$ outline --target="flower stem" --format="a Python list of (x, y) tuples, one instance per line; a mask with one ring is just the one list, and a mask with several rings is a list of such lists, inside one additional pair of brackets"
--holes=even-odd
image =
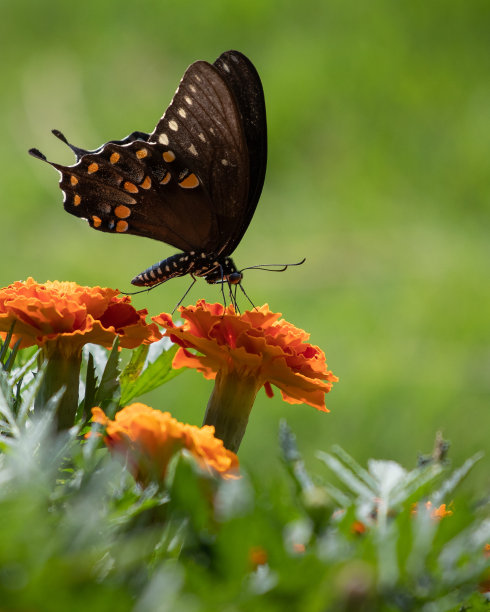
[(56, 350), (47, 350), (47, 366), (43, 381), (40, 388), (35, 401), (35, 410), (42, 411), (51, 397), (64, 386), (65, 390), (60, 400), (56, 410), (56, 424), (58, 430), (68, 429), (73, 426), (78, 406), (78, 401), (79, 379), (82, 356), (81, 351), (77, 351), (69, 355), (64, 354), (60, 351)]
[(214, 389), (208, 403), (203, 425), (213, 425), (215, 429), (215, 436), (221, 439), (227, 449), (236, 453), (239, 448), (247, 426), (250, 413), (258, 390), (260, 386), (254, 377), (242, 376), (235, 371), (227, 371), (222, 369), (217, 372)]

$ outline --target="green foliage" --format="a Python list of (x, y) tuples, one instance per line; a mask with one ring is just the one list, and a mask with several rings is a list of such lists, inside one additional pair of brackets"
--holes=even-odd
[(142, 345), (133, 352), (131, 359), (124, 369), (120, 377), (121, 385), (121, 404), (126, 405), (136, 397), (149, 392), (169, 381), (185, 369), (172, 369), (172, 361), (178, 348), (176, 345), (172, 346), (168, 339), (164, 337), (158, 342), (148, 345)]
[[(356, 610), (378, 612), (422, 610), (428, 612), (489, 609), (478, 585), (490, 577), (490, 557), (483, 552), (490, 539), (490, 516), (488, 499), (471, 500), (456, 492), (482, 454), (473, 456), (455, 470), (449, 464), (445, 442), (438, 439), (433, 454), (422, 458), (412, 471), (392, 461), (370, 460), (365, 469), (338, 446), (317, 454), (327, 472), (312, 474), (297, 447), (295, 435), (283, 421), (279, 435), (282, 463), (271, 486), (258, 467), (242, 465), (242, 478), (225, 481), (202, 471), (186, 450), (175, 454), (163, 482), (138, 487), (123, 463), (110, 455), (97, 436), (80, 438), (77, 427), (60, 434), (52, 428), (59, 393), (41, 414), (33, 409), (43, 372), (33, 376), (24, 364), (34, 366), (32, 351), (20, 351), (9, 373), (0, 369), (0, 403), (2, 452), (0, 459), (0, 596), (3, 610), (15, 611), (116, 610), (204, 612), (229, 609), (263, 611), (333, 612)], [(91, 346), (85, 353), (85, 402), (94, 397), (110, 408), (119, 405), (120, 354), (116, 345), (110, 353)], [(138, 386), (137, 370), (143, 378), (161, 357), (161, 345), (154, 362), (136, 348), (123, 371), (139, 388), (146, 389), (148, 382)], [(19, 371), (25, 381), (19, 397)], [(447, 503), (439, 518), (433, 512)]]

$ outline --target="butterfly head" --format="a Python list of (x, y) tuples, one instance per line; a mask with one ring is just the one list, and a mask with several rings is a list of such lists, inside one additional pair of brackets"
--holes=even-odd
[(210, 284), (224, 284), (235, 285), (240, 284), (243, 277), (242, 273), (238, 271), (233, 261), (229, 256), (215, 261), (216, 265), (210, 272), (205, 274), (205, 280)]

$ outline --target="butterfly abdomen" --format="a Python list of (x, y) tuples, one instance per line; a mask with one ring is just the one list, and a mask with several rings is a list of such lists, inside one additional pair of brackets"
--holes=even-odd
[(211, 284), (230, 281), (233, 284), (237, 275), (241, 276), (230, 257), (220, 258), (208, 253), (191, 251), (179, 253), (159, 262), (142, 272), (132, 279), (131, 284), (138, 286), (145, 286), (149, 287), (166, 281), (173, 278), (190, 274), (194, 277), (205, 277), (206, 281)]

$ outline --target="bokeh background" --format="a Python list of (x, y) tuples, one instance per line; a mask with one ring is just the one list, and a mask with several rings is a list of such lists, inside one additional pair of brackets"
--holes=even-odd
[[(245, 288), (256, 304), (266, 303), (311, 334), (311, 341), (325, 349), (329, 366), (342, 380), (327, 398), (330, 415), (259, 394), (240, 454), (242, 461), (263, 474), (272, 474), (278, 458), (277, 425), (282, 417), (290, 423), (309, 462), (317, 449), (338, 443), (362, 462), (369, 457), (392, 458), (412, 467), (419, 452), (429, 452), (437, 429), (452, 442), (451, 456), (455, 464), (489, 444), (490, 291), (489, 270), (490, 120), (490, 5), (486, 0), (374, 1), (333, 0), (271, 1), (266, 0), (146, 1), (112, 0), (56, 1), (2, 0), (0, 28), (0, 94), (1, 286), (31, 276), (41, 282), (53, 278), (131, 290), (130, 278), (175, 250), (147, 239), (94, 232), (83, 221), (64, 213), (57, 172), (26, 154), (33, 145), (59, 163), (73, 163), (70, 151), (50, 134), (52, 127), (62, 130), (74, 143), (90, 149), (136, 130), (151, 131), (169, 102), (187, 65), (198, 59), (213, 61), (223, 51), (234, 47), (251, 57), (262, 78), (266, 96), (269, 131), (269, 164), (264, 192), (252, 223), (233, 257), (239, 266), (308, 259), (304, 266), (279, 274), (250, 271), (245, 278)], [(172, 412), (179, 418), (199, 425), (212, 385), (195, 372), (187, 372), (162, 389), (144, 398), (149, 404)], [(188, 279), (177, 279), (151, 292), (133, 297), (135, 305), (154, 314), (171, 310), (188, 286)], [(200, 281), (188, 299), (220, 300), (219, 290)], [(472, 476), (482, 488), (490, 484), (488, 458)]]

